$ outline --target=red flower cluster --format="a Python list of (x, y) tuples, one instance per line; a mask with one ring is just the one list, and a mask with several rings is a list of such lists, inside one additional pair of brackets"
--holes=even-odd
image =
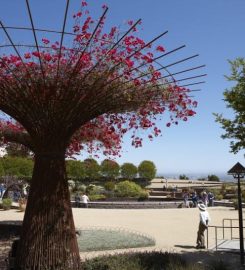
[[(16, 77), (23, 81), (34, 82), (34, 86), (41, 82), (45, 75), (45, 91), (35, 92), (35, 86), (32, 94), (41, 100), (47, 102), (52, 98), (58, 102), (61, 95), (60, 85), (64, 86), (65, 91), (70, 91), (66, 87), (69, 83), (76, 82), (73, 86), (76, 91), (73, 95), (79, 102), (88, 99), (88, 93), (96, 90), (96, 97), (101, 97), (101, 103), (105, 96), (109, 101), (112, 96), (114, 102), (118, 102), (119, 113), (105, 113), (83, 125), (74, 135), (66, 155), (78, 154), (83, 148), (90, 152), (99, 151), (107, 155), (117, 155), (121, 150), (121, 143), (126, 132), (132, 131), (132, 145), (139, 148), (142, 144), (143, 133), (147, 131), (149, 140), (161, 134), (161, 130), (156, 126), (161, 115), (167, 110), (170, 114), (170, 121), (166, 124), (167, 128), (173, 123), (177, 124), (177, 119), (185, 121), (196, 113), (191, 109), (197, 107), (197, 102), (191, 100), (188, 96), (188, 89), (182, 88), (175, 85), (157, 86), (167, 81), (161, 78), (164, 74), (154, 67), (154, 53), (150, 45), (145, 48), (146, 42), (137, 36), (130, 34), (124, 37), (118, 45), (114, 46), (124, 32), (119, 27), (112, 27), (108, 34), (103, 29), (105, 17), (102, 19), (95, 33), (93, 32), (98, 22), (90, 17), (87, 9), (87, 1), (82, 1), (80, 11), (73, 15), (75, 22), (73, 29), (75, 35), (72, 48), (64, 47), (60, 48), (59, 42), (50, 43), (49, 39), (43, 38), (44, 48), (39, 51), (30, 51), (23, 53), (25, 65), (22, 64), (21, 60), (18, 56), (12, 55), (2, 57), (0, 63), (0, 84), (16, 84)], [(25, 129), (14, 121), (9, 123), (2, 121), (0, 129), (8, 128), (17, 132), (21, 132)], [(165, 51), (164, 46), (158, 45), (155, 53), (161, 53)], [(126, 23), (131, 26), (135, 23), (130, 20)], [(57, 85), (57, 76), (63, 80)], [(120, 112), (120, 106), (128, 107)], [(8, 70), (14, 70), (14, 76)], [(29, 91), (28, 87), (22, 91)], [(40, 66), (40, 60), (42, 64), (42, 70)], [(103, 5), (103, 10), (107, 7)]]

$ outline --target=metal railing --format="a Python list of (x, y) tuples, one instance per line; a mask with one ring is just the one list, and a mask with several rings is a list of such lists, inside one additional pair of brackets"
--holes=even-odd
[[(215, 232), (215, 248), (217, 251), (218, 247), (218, 230), (222, 230), (222, 238), (219, 240), (228, 240), (239, 239), (239, 237), (234, 237), (234, 233), (233, 231), (234, 229), (238, 230), (239, 228), (239, 226), (233, 226), (234, 221), (238, 222), (240, 220), (236, 219), (232, 219), (226, 218), (222, 220), (222, 226), (209, 226), (207, 230), (207, 236), (206, 234), (207, 240), (207, 249), (209, 246), (209, 238), (210, 228), (214, 228)], [(226, 237), (225, 232), (226, 230), (224, 229), (229, 229), (230, 233), (229, 235), (230, 237), (228, 238)], [(228, 220), (230, 226), (225, 226), (225, 222), (226, 224)], [(245, 228), (244, 226), (243, 229)], [(245, 220), (244, 218), (243, 220)]]

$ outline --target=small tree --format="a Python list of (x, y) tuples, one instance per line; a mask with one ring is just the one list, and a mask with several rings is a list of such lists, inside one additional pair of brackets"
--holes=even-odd
[(144, 160), (146, 161), (142, 161), (138, 167), (138, 172), (140, 177), (143, 178), (150, 180), (154, 178), (156, 175), (156, 170), (157, 172), (155, 164), (151, 161)]
[(0, 159), (2, 164), (3, 168), (4, 175), (7, 175), (19, 177), (26, 177), (30, 178), (32, 176), (33, 166), (33, 161), (32, 159), (17, 157), (9, 157), (7, 156)]
[(208, 175), (208, 179), (206, 180), (211, 181), (219, 182), (220, 180), (218, 176), (214, 175)]
[(238, 58), (233, 61), (229, 61), (231, 68), (231, 75), (226, 77), (228, 81), (232, 81), (236, 83), (231, 89), (226, 89), (224, 92), (224, 100), (226, 103), (228, 108), (232, 108), (234, 115), (233, 119), (229, 119), (225, 118), (222, 114), (215, 114), (216, 118), (216, 122), (220, 123), (225, 132), (221, 137), (224, 139), (231, 139), (230, 148), (231, 146), (231, 152), (236, 153), (241, 150), (245, 149), (245, 58)]
[(98, 179), (100, 176), (100, 166), (96, 160), (91, 158), (87, 158), (89, 159), (85, 159), (83, 163), (85, 172), (86, 179), (87, 178), (91, 180)]
[(134, 179), (137, 175), (138, 171), (138, 169), (134, 164), (130, 163), (124, 163), (121, 167), (121, 175), (122, 177), (130, 180)]
[(101, 164), (101, 174), (105, 177), (110, 179), (114, 179), (118, 177), (119, 175), (120, 168), (119, 164), (115, 161), (107, 159), (105, 159)]
[(78, 179), (78, 180), (85, 177), (85, 172), (84, 163), (80, 161), (72, 160), (67, 160), (66, 162), (66, 166), (67, 174), (68, 178)]

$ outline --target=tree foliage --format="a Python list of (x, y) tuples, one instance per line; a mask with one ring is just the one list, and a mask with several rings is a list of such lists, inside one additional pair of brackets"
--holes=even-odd
[(179, 179), (182, 180), (189, 180), (189, 178), (184, 174), (180, 175), (179, 174)]
[(126, 180), (121, 182), (116, 185), (116, 192), (119, 197), (138, 197), (143, 193), (143, 189), (138, 185), (135, 183), (131, 181)]
[(208, 175), (208, 179), (206, 180), (211, 181), (219, 182), (220, 180), (218, 176), (216, 175), (211, 174), (213, 175)]
[(107, 159), (106, 159), (102, 161), (101, 166), (101, 174), (105, 177), (110, 179), (114, 179), (118, 177), (119, 175), (120, 168), (119, 164), (115, 161)]
[(138, 171), (138, 169), (134, 164), (130, 163), (124, 163), (121, 167), (121, 176), (124, 178), (131, 180), (135, 178), (136, 178)]
[(87, 158), (89, 159), (85, 159), (83, 163), (84, 165), (85, 173), (85, 177), (93, 180), (94, 179), (98, 179), (100, 176), (100, 166), (96, 160), (91, 158)]
[(85, 177), (86, 175), (85, 171), (85, 167), (83, 163), (84, 162), (73, 160), (67, 160), (66, 162), (66, 166), (67, 174), (68, 178), (76, 179), (80, 179)]
[(7, 157), (0, 158), (0, 164), (1, 172), (2, 176), (7, 176), (5, 175), (20, 177), (28, 177), (30, 178), (32, 176), (33, 166), (34, 163), (32, 159), (28, 158), (15, 157), (11, 157), (5, 156)]
[(236, 153), (241, 150), (245, 150), (245, 58), (238, 58), (233, 61), (229, 61), (231, 68), (231, 75), (226, 77), (228, 81), (235, 82), (235, 85), (230, 88), (224, 91), (224, 100), (226, 103), (227, 108), (231, 108), (234, 114), (233, 118), (228, 119), (221, 114), (215, 114), (216, 118), (216, 122), (220, 123), (225, 132), (222, 136), (223, 139), (229, 139), (231, 140), (230, 144), (231, 152)]
[(156, 175), (156, 168), (155, 164), (151, 161), (146, 160), (144, 161), (143, 161), (139, 164), (138, 169), (139, 177), (149, 179), (149, 180), (153, 179)]

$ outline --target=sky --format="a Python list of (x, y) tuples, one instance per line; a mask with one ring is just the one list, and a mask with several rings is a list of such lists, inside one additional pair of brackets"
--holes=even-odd
[[(130, 19), (136, 20), (141, 18), (143, 22), (139, 36), (146, 40), (150, 40), (167, 30), (168, 34), (161, 38), (158, 43), (164, 46), (167, 51), (186, 44), (185, 48), (161, 60), (161, 64), (165, 65), (198, 53), (199, 57), (168, 69), (171, 73), (204, 64), (206, 68), (187, 74), (176, 76), (177, 80), (191, 75), (208, 74), (205, 78), (206, 83), (199, 86), (192, 86), (191, 89), (201, 88), (201, 92), (193, 92), (194, 98), (198, 103), (197, 114), (187, 122), (181, 123), (177, 126), (166, 128), (167, 117), (163, 119), (159, 125), (162, 129), (162, 136), (155, 139), (151, 142), (144, 140), (142, 148), (134, 149), (126, 136), (124, 141), (122, 157), (116, 159), (117, 163), (131, 162), (137, 165), (144, 160), (150, 160), (155, 163), (159, 175), (174, 175), (185, 174), (189, 175), (214, 174), (224, 175), (237, 161), (245, 165), (244, 150), (235, 155), (229, 152), (229, 141), (219, 138), (224, 132), (216, 121), (212, 113), (221, 113), (228, 118), (232, 116), (232, 111), (227, 109), (223, 100), (223, 91), (233, 85), (223, 77), (230, 74), (228, 59), (233, 60), (238, 57), (245, 57), (245, 0), (208, 0), (204, 1), (198, 0), (139, 0), (88, 0), (93, 17), (99, 17), (102, 13), (101, 8), (102, 4), (107, 4), (109, 8), (106, 27), (121, 25), (126, 21)], [(39, 1), (30, 0), (35, 26), (41, 28), (61, 30), (66, 0)], [(0, 18), (6, 26), (30, 26), (24, 0), (0, 0)], [(10, 31), (17, 43), (26, 40), (34, 42), (30, 33), (22, 31)], [(80, 0), (71, 0), (66, 31), (71, 30), (72, 14), (79, 8)], [(6, 44), (6, 39), (0, 30), (0, 44)], [(84, 154), (78, 158), (83, 159), (88, 156)], [(98, 161), (104, 160), (102, 156)], [(39, 39), (44, 36), (39, 34)]]

